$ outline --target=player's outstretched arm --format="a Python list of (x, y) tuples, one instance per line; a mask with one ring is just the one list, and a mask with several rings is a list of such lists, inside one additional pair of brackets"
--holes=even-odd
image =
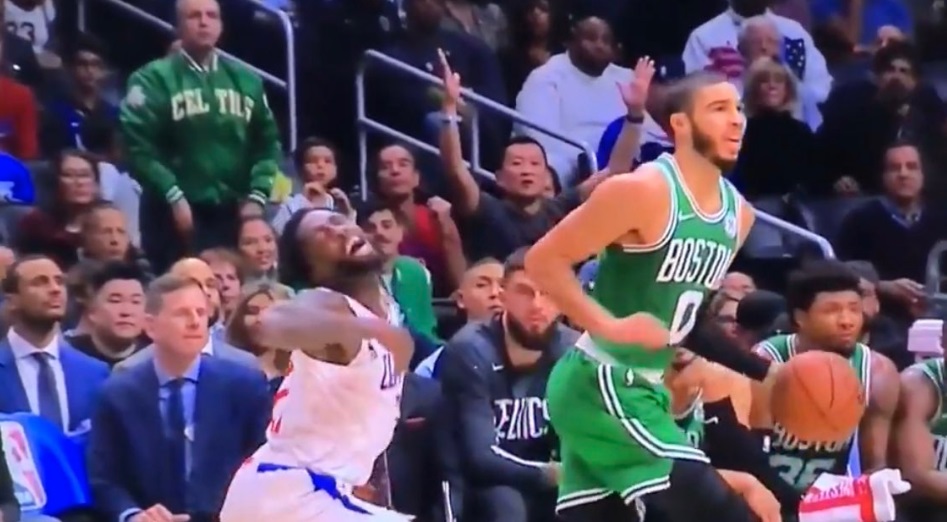
[[(569, 214), (534, 245), (527, 253), (525, 263), (528, 273), (551, 297), (570, 320), (593, 335), (619, 342), (656, 347), (666, 346), (669, 340), (669, 332), (649, 316), (642, 314), (628, 318), (617, 319), (585, 293), (574, 272), (573, 267), (606, 249), (610, 245), (636, 233), (656, 213), (661, 216), (661, 205), (668, 207), (666, 183), (657, 177), (653, 167), (647, 165), (640, 168), (632, 175), (619, 175), (606, 179), (596, 188), (585, 202)], [(640, 319), (639, 325), (627, 324)], [(666, 207), (662, 215), (669, 214)]]
[(405, 329), (393, 326), (383, 319), (355, 317), (341, 295), (320, 291), (306, 291), (292, 300), (277, 303), (262, 313), (258, 329), (260, 344), (280, 350), (301, 350), (310, 357), (334, 364), (347, 365), (357, 356), (364, 340), (375, 339), (391, 352), (395, 361), (395, 370), (400, 373), (407, 369), (413, 354), (414, 344), (410, 333)]
[(871, 380), (867, 407), (858, 430), (862, 473), (868, 474), (888, 467), (888, 454), (891, 432), (900, 394), (900, 377), (895, 366), (891, 360), (881, 354), (871, 351)]
[(936, 411), (940, 400), (935, 387), (929, 378), (918, 369), (909, 368), (901, 374), (901, 389), (892, 437), (894, 465), (902, 471), (904, 479), (912, 485), (912, 493), (927, 498), (943, 502), (947, 501), (947, 473), (935, 470), (935, 449), (933, 437), (930, 430), (929, 421)]

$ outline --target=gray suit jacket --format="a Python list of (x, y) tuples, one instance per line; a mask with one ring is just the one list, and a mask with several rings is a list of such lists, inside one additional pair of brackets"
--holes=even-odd
[[(213, 339), (213, 356), (228, 360), (253, 368), (259, 369), (259, 364), (257, 358), (250, 353), (235, 347), (223, 341), (217, 339)], [(150, 361), (153, 357), (154, 345), (149, 345), (116, 365), (113, 371), (117, 371), (126, 369), (144, 362)]]

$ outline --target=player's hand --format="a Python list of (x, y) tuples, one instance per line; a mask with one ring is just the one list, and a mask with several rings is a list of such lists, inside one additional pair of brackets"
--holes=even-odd
[(181, 237), (186, 240), (190, 239), (194, 226), (191, 208), (187, 200), (182, 198), (171, 205), (172, 217), (174, 222), (175, 228)]
[(457, 73), (453, 72), (442, 49), (438, 49), (438, 55), (440, 63), (442, 79), (444, 83), (444, 94), (442, 104), (443, 111), (447, 114), (456, 114), (461, 104), (461, 76)]
[(670, 332), (662, 322), (652, 315), (647, 313), (637, 313), (627, 317), (612, 319), (601, 328), (599, 332), (592, 333), (614, 343), (640, 345), (647, 348), (656, 349), (667, 347), (670, 343)]
[(356, 216), (355, 210), (347, 194), (342, 190), (338, 188), (329, 189), (329, 194), (333, 197), (335, 209), (354, 220)]
[(838, 195), (850, 196), (857, 195), (860, 191), (860, 187), (856, 180), (850, 176), (843, 176), (835, 182), (834, 189)]
[(561, 464), (557, 462), (549, 462), (541, 468), (547, 481), (550, 486), (558, 486), (561, 476)]
[(184, 514), (173, 514), (161, 504), (157, 504), (149, 508), (130, 517), (130, 522), (188, 522), (191, 516)]
[(618, 86), (622, 99), (630, 116), (639, 117), (644, 114), (650, 86), (655, 73), (655, 68), (654, 61), (647, 56), (639, 59), (634, 69), (634, 75), (631, 81), (626, 84), (619, 83)]
[(754, 478), (747, 488), (739, 492), (750, 508), (760, 519), (761, 522), (781, 522), (781, 507), (779, 503), (771, 492), (757, 480)]

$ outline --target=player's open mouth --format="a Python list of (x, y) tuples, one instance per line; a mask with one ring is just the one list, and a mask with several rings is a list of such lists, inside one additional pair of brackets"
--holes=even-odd
[(346, 249), (347, 254), (352, 255), (356, 255), (369, 253), (373, 250), (371, 244), (363, 238), (355, 237), (348, 241)]

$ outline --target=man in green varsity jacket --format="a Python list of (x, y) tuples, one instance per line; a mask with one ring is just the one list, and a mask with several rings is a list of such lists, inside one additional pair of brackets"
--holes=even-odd
[(220, 56), (215, 47), (221, 33), (220, 7), (215, 0), (179, 0), (177, 10), (180, 47), (165, 57), (147, 64), (132, 75), (120, 111), (121, 126), (131, 171), (145, 189), (142, 205), (142, 235), (145, 250), (161, 271), (187, 252), (232, 243), (239, 215), (261, 214), (270, 193), (281, 152), (277, 128), (259, 77), (242, 65)]

